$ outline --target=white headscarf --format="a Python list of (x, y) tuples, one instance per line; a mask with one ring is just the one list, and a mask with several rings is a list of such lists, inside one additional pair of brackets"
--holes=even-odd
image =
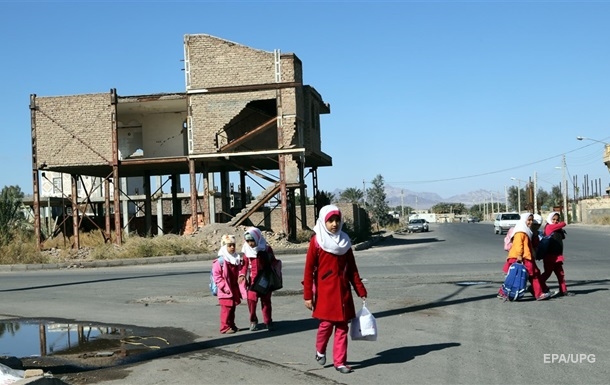
[(254, 227), (248, 227), (245, 233), (244, 237), (248, 234), (253, 238), (256, 243), (255, 247), (250, 247), (249, 243), (245, 241), (242, 247), (242, 252), (249, 258), (256, 258), (259, 251), (267, 251), (267, 243), (262, 233), (258, 228)]
[(534, 217), (532, 213), (524, 213), (520, 215), (520, 219), (518, 223), (515, 226), (514, 233), (521, 232), (525, 233), (527, 234), (529, 239), (531, 240), (533, 234), (531, 229), (527, 226), (526, 222), (530, 216)]
[(546, 220), (547, 224), (552, 224), (552, 220), (555, 215), (558, 215), (560, 218), (560, 213), (556, 211), (553, 211), (548, 215)]
[[(320, 211), (319, 216), (313, 229), (316, 234), (316, 239), (319, 245), (324, 251), (337, 255), (342, 255), (346, 253), (351, 246), (351, 241), (349, 237), (342, 229), (344, 221), (340, 211), (335, 205), (326, 205)], [(339, 231), (334, 234), (327, 230), (325, 222), (333, 215), (338, 215), (340, 219)]]
[(219, 257), (223, 257), (224, 261), (233, 265), (237, 265), (241, 264), (241, 257), (239, 253), (232, 253), (234, 254), (229, 253), (228, 249), (226, 244), (219, 249), (218, 254)]

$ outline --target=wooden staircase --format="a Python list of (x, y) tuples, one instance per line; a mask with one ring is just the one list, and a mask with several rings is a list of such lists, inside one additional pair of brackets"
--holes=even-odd
[(280, 184), (281, 183), (277, 182), (271, 185), (264, 190), (252, 201), (231, 219), (228, 224), (232, 226), (236, 226), (240, 225), (253, 213), (259, 208), (261, 207), (280, 191)]

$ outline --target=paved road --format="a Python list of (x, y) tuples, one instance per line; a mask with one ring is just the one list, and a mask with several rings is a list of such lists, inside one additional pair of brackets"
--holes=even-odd
[[(397, 235), (375, 247), (357, 252), (357, 262), (369, 292), (368, 306), (377, 318), (380, 334), (377, 342), (350, 342), (348, 360), (356, 372), (346, 375), (336, 372), (329, 363), (322, 369), (313, 359), (316, 323), (302, 304), (300, 285), (304, 254), (283, 255), (285, 287), (273, 300), (276, 331), (241, 332), (230, 336), (219, 336), (217, 300), (207, 292), (208, 262), (198, 262), (74, 270), (0, 272), (1, 314), (25, 317), (53, 317), (158, 328), (171, 326), (195, 334), (192, 342), (150, 354), (143, 362), (112, 369), (116, 379), (96, 382), (107, 385), (130, 384), (372, 384), (376, 383), (403, 384), (607, 384), (610, 377), (609, 314), (610, 257), (606, 251), (609, 230), (572, 225), (568, 229), (566, 272), (569, 286), (576, 296), (537, 302), (529, 299), (518, 303), (504, 303), (494, 297), (502, 279), (500, 269), (503, 262), (502, 237), (494, 234), (491, 224), (434, 224), (429, 233)], [(247, 309), (242, 305), (238, 309), (238, 326), (247, 327)]]

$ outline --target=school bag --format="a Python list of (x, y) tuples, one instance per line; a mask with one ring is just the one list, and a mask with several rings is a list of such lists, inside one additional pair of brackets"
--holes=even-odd
[(523, 263), (515, 262), (509, 268), (508, 273), (505, 278), (504, 282), (502, 286), (502, 292), (506, 299), (510, 301), (515, 301), (521, 299), (525, 294), (528, 276), (528, 272)]
[[(209, 288), (211, 293), (213, 296), (217, 296), (218, 291), (218, 287), (216, 283), (213, 278), (213, 274), (211, 269), (209, 279), (210, 280), (209, 284)], [(220, 255), (217, 259), (222, 269), (223, 262), (224, 260)]]
[(514, 231), (515, 227), (511, 227), (507, 232), (507, 233), (504, 239), (504, 249), (505, 251), (509, 251), (511, 249), (513, 242)]
[(558, 230), (548, 235), (540, 237), (540, 242), (538, 248), (536, 252), (536, 260), (542, 260), (548, 255), (559, 255), (563, 253), (563, 233)]

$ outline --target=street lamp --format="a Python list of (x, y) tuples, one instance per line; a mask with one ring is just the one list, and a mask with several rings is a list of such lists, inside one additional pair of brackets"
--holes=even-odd
[[(523, 180), (513, 177), (511, 177), (511, 180), (515, 180), (518, 181), (518, 212), (521, 213), (521, 204), (520, 189), (521, 191), (520, 182)], [(523, 182), (525, 182), (524, 180)]]
[(598, 140), (587, 137), (579, 136), (577, 136), (576, 139), (580, 141), (585, 140), (590, 140), (592, 141), (601, 143), (607, 146), (609, 145), (609, 144), (603, 141)]

